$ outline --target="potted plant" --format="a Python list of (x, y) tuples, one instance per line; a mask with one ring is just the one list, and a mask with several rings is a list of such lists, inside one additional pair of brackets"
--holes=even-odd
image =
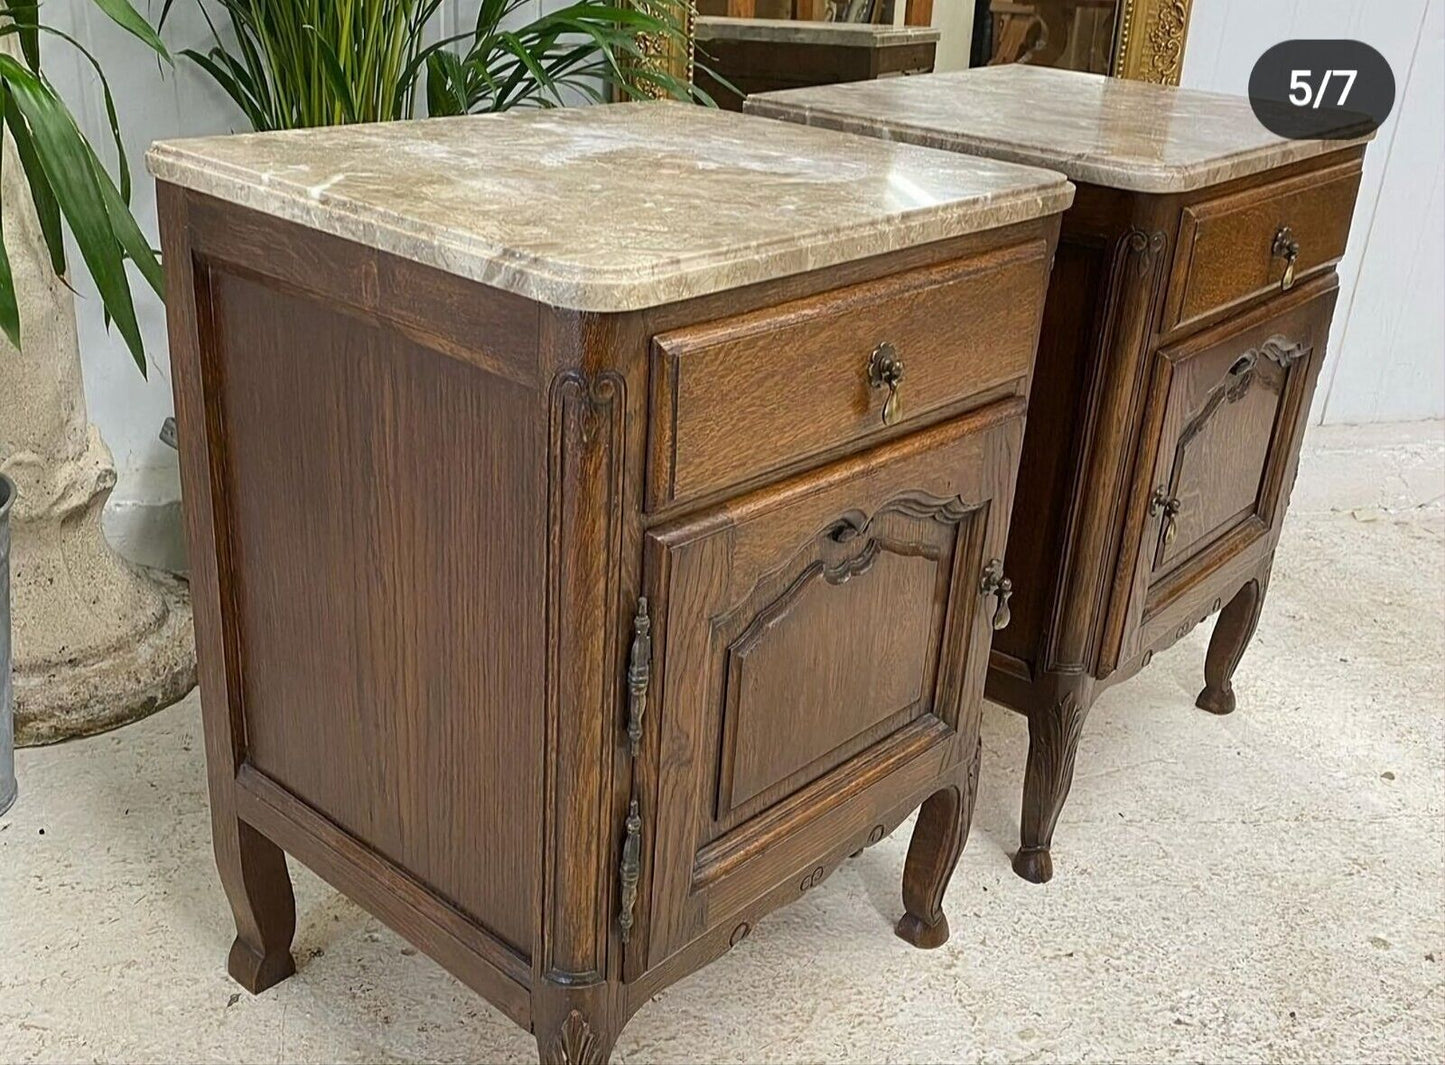
[[(482, 0), (472, 30), (434, 40), (429, 32), (443, 0), (214, 0), (234, 30), (234, 44), (220, 33), (206, 0), (194, 0), (205, 14), (216, 42), (208, 51), (186, 50), (182, 53), (203, 68), (239, 107), (255, 131), (416, 118), (424, 95), (425, 113), (436, 116), (642, 97), (712, 100), (692, 85), (688, 63), (693, 0), (579, 0), (514, 28), (509, 22), (529, 0)], [(163, 25), (176, 0), (166, 0), (159, 23)]]
[[(78, 49), (99, 72), (113, 137), (119, 140), (116, 110), (102, 72), (82, 43), (41, 23), (37, 0), (0, 0), (0, 398), (0, 470), (19, 488), (10, 507), (15, 734), (20, 743), (47, 742), (103, 729), (174, 701), (194, 685), (194, 657), (189, 606), (183, 585), (131, 566), (114, 554), (101, 533), (100, 514), (116, 478), (110, 454), (86, 416), (76, 333), (74, 295), (67, 282), (66, 230), (79, 254), (75, 267), (90, 273), (109, 319), (144, 373), (146, 362), (126, 265), (132, 265), (142, 282), (161, 290), (160, 264), (128, 208), (130, 181), (121, 151), (114, 179), (44, 75), (41, 58), (51, 44)], [(170, 61), (163, 43), (128, 0), (92, 0), (95, 6), (150, 54)]]

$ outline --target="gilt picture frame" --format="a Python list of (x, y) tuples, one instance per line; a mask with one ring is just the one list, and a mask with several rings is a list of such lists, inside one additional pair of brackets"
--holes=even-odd
[(1193, 0), (1121, 0), (1114, 56), (1114, 75), (1123, 78), (1169, 85), (1179, 85)]

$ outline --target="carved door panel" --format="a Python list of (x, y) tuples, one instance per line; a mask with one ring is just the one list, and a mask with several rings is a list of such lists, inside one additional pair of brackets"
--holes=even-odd
[(646, 961), (629, 956), (628, 972), (657, 963), (779, 886), (807, 875), (841, 843), (858, 838), (973, 750), (995, 600), (979, 590), (986, 562), (1003, 554), (1022, 424), (1016, 400), (750, 495), (649, 533), (645, 565), (653, 618), (657, 737), (644, 759), (656, 788), (643, 832), (654, 859), (643, 893), (651, 907), (639, 920)]
[(1145, 510), (1130, 609), (1130, 623), (1121, 660), (1140, 650), (1128, 638), (1162, 607), (1264, 537), (1278, 535), (1315, 379), (1321, 362), (1337, 290), (1331, 278), (1158, 353), (1146, 413), (1145, 430), (1156, 446), (1140, 456), (1153, 477), (1140, 485), (1134, 506)]
[(1161, 450), (1151, 505), (1155, 515), (1153, 572), (1158, 576), (1185, 561), (1218, 537), (1245, 522), (1270, 523), (1260, 491), (1291, 375), (1312, 354), (1305, 342), (1274, 333), (1261, 344), (1240, 350), (1240, 345), (1227, 343), (1193, 354), (1167, 353), (1164, 362), (1169, 380)]

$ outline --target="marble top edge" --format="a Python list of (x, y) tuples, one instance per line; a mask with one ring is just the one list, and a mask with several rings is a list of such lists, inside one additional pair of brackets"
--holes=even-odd
[(941, 31), (932, 27), (883, 24), (831, 22), (783, 19), (742, 18), (718, 16), (699, 16), (696, 21), (696, 36), (699, 41), (718, 40), (741, 40), (786, 43), (873, 46), (886, 46), (936, 42), (941, 39)]
[[(157, 142), (146, 160), (155, 178), (556, 306), (593, 312), (628, 312), (1061, 212), (1072, 202), (1073, 188), (1059, 173), (959, 157), (956, 167), (944, 153), (812, 130), (804, 140), (755, 131), (761, 119), (661, 103), (534, 113), (530, 120), (491, 116)], [(653, 187), (637, 177), (651, 166), (669, 178)], [(658, 125), (665, 128), (660, 143), (648, 144)], [(614, 213), (596, 210), (599, 202), (613, 203)]]
[(788, 90), (750, 96), (744, 104), (748, 113), (885, 139), (1056, 169), (1078, 182), (1158, 194), (1186, 192), (1367, 143), (1374, 136), (1336, 140), (1287, 140), (1260, 125), (1246, 98), (1043, 67), (1012, 65), (850, 84)]

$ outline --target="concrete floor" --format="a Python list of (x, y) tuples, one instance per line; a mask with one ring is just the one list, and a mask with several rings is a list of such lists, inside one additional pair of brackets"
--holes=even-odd
[[(1096, 705), (1085, 732), (1075, 786), (1055, 839), (1056, 880), (1037, 888), (1009, 872), (1027, 733), (1022, 719), (994, 706), (987, 711), (981, 793), (972, 836), (946, 899), (954, 937), (941, 951), (919, 954), (892, 936), (907, 826), (765, 923), (728, 956), (659, 996), (624, 1031), (614, 1061), (1439, 1061), (1445, 1058), (1445, 706), (1445, 440), (1440, 426), (1313, 435), (1258, 634), (1236, 680), (1240, 712), (1219, 720), (1193, 708), (1208, 631), (1204, 626)], [(99, 738), (20, 754), (21, 801), (0, 823), (0, 1061), (535, 1061), (531, 1039), (387, 930), (298, 867), (297, 977), (254, 999), (223, 974), (230, 919), (211, 864), (197, 701), (194, 696), (147, 721)]]

